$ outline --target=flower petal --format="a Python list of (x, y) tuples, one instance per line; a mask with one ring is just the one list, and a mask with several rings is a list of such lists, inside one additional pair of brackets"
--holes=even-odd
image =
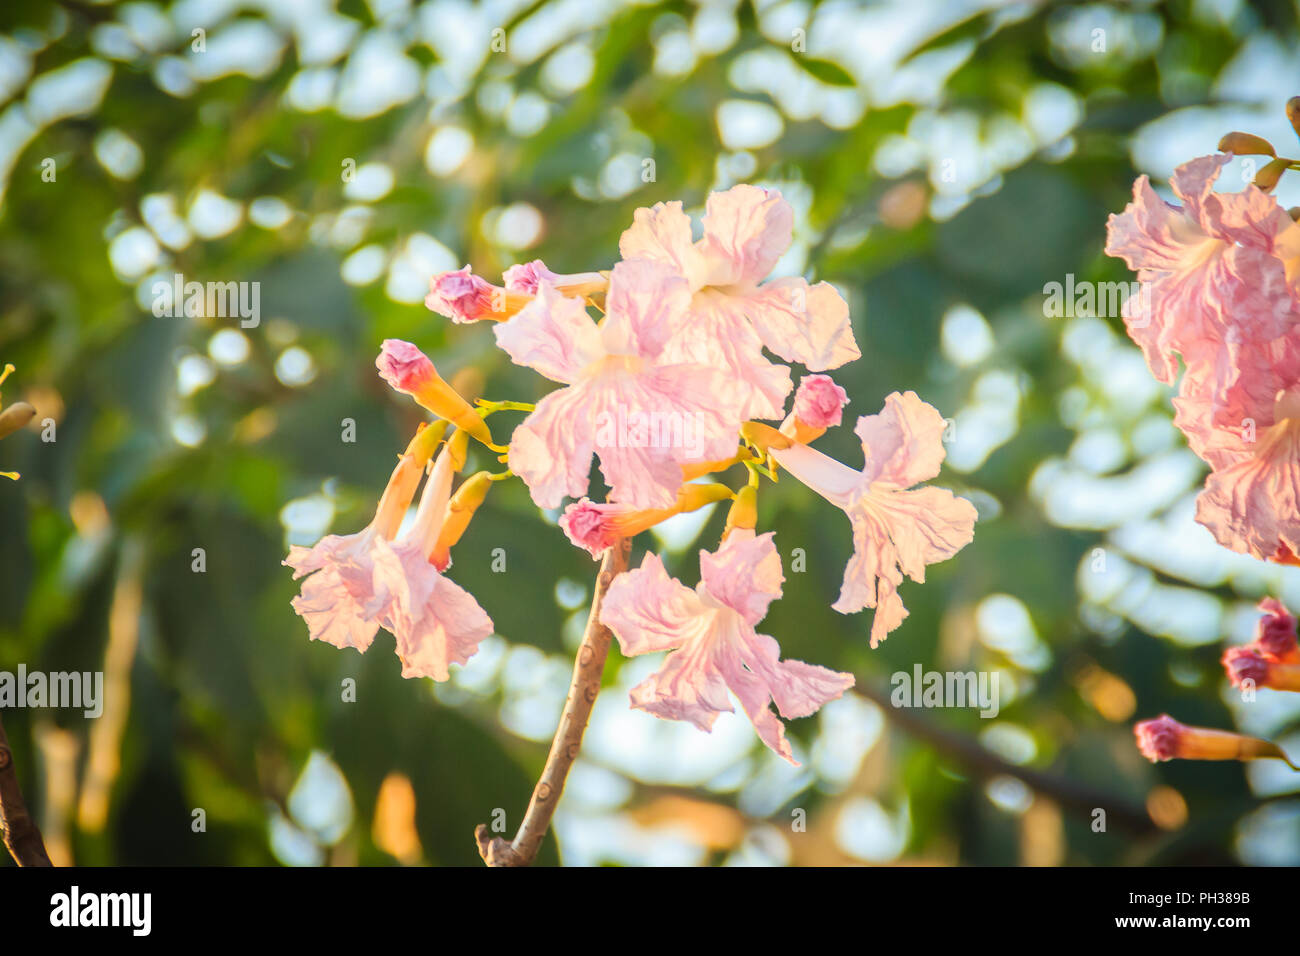
[(717, 286), (754, 285), (766, 277), (791, 244), (793, 227), (793, 208), (778, 192), (742, 184), (725, 191), (711, 193), (707, 201), (700, 252), (707, 262), (708, 284)]
[(584, 385), (564, 387), (547, 395), (514, 431), (509, 448), (508, 465), (527, 485), (534, 502), (541, 508), (557, 508), (565, 496), (580, 498), (587, 490), (593, 450), (592, 427), (586, 406), (587, 402)]
[(833, 285), (824, 281), (812, 286), (801, 277), (775, 279), (739, 300), (766, 347), (787, 361), (796, 361), (815, 371), (837, 368), (862, 356), (855, 340), (847, 302)]
[(762, 620), (772, 602), (781, 596), (784, 579), (781, 560), (774, 543), (774, 531), (756, 537), (752, 531), (735, 529), (715, 552), (700, 551), (701, 582), (710, 596), (738, 613), (752, 626)]
[(531, 368), (553, 381), (569, 384), (577, 380), (586, 366), (601, 357), (600, 333), (581, 300), (564, 296), (544, 281), (535, 299), (508, 320), (492, 327), (497, 343), (511, 358), (515, 364)]
[(601, 608), (600, 621), (614, 633), (625, 656), (629, 657), (675, 648), (705, 632), (710, 614), (695, 592), (668, 575), (659, 556), (647, 552), (640, 568), (618, 575), (610, 585)]

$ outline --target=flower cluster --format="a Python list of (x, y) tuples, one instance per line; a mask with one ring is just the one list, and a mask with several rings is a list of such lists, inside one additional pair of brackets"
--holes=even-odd
[[(1257, 687), (1271, 687), (1279, 690), (1300, 691), (1300, 647), (1297, 643), (1297, 621), (1278, 600), (1266, 597), (1258, 607), (1263, 614), (1257, 623), (1255, 639), (1251, 643), (1228, 648), (1221, 659), (1226, 673), (1233, 686), (1250, 691)], [(1244, 760), (1275, 757), (1291, 764), (1285, 753), (1271, 742), (1222, 730), (1186, 726), (1165, 713), (1158, 718), (1138, 722), (1134, 729), (1138, 747), (1142, 754), (1155, 763), (1176, 758), (1206, 760)]]
[[(511, 359), (559, 385), (537, 402), (465, 401), (442, 379), (424, 354), (408, 342), (386, 341), (377, 365), (386, 382), (437, 416), (404, 452), (370, 526), (353, 536), (328, 536), (311, 549), (294, 548), (285, 563), (306, 579), (294, 606), (316, 639), (365, 650), (381, 626), (394, 632), (405, 675), (447, 679), (449, 664), (465, 662), (493, 625), (474, 599), (444, 576), (450, 551), (493, 481), (518, 476), (540, 509), (565, 507), (558, 524), (573, 543), (598, 559), (618, 543), (677, 515), (729, 500), (728, 522), (718, 548), (700, 551), (700, 581), (694, 590), (671, 578), (655, 553), (611, 582), (599, 615), (628, 656), (670, 650), (660, 669), (632, 691), (632, 706), (708, 730), (735, 695), (764, 743), (793, 763), (781, 720), (809, 715), (853, 685), (853, 676), (781, 657), (777, 641), (755, 630), (784, 581), (773, 533), (756, 531), (759, 482), (783, 469), (847, 513), (854, 547), (834, 609), (846, 613), (875, 607), (870, 643), (875, 646), (908, 615), (896, 590), (905, 576), (923, 582), (926, 566), (949, 558), (972, 540), (976, 509), (946, 489), (916, 486), (937, 476), (944, 456), (942, 415), (912, 392), (888, 395), (883, 410), (855, 422), (865, 462), (856, 470), (808, 446), (840, 422), (849, 396), (825, 372), (858, 358), (847, 302), (831, 284), (768, 277), (792, 241), (793, 209), (777, 192), (744, 185), (709, 195), (699, 240), (678, 201), (639, 210), (618, 244), (622, 258), (607, 271), (560, 275), (538, 260), (508, 268), (499, 287), (465, 268), (433, 277), (426, 306), (458, 323), (489, 321), (497, 344)], [(474, 475), (449, 496), (470, 438), (500, 453), (507, 471)], [(485, 418), (499, 411), (527, 411), (505, 446), (495, 444)], [(594, 459), (609, 491), (601, 503), (587, 498)], [(431, 469), (413, 523), (398, 533), (423, 473)], [(748, 480), (738, 489), (707, 477), (744, 466)], [(796, 391), (790, 368), (766, 353), (808, 369)]]
[[(1142, 349), (1153, 375), (1166, 385), (1176, 382), (1179, 357), (1185, 366), (1176, 399), (1176, 424), (1211, 471), (1197, 505), (1197, 518), (1225, 548), (1282, 563), (1300, 563), (1300, 331), (1300, 226), (1270, 193), (1285, 170), (1300, 169), (1300, 161), (1277, 157), (1271, 144), (1257, 137), (1235, 132), (1222, 140), (1219, 154), (1195, 159), (1177, 168), (1170, 183), (1181, 204), (1165, 203), (1143, 175), (1134, 185), (1133, 200), (1121, 214), (1109, 217), (1106, 253), (1123, 259), (1136, 272), (1143, 289), (1127, 301), (1122, 312), (1130, 335)], [(1215, 192), (1216, 180), (1235, 152), (1274, 157), (1241, 192)], [(1300, 96), (1288, 109), (1300, 132)]]

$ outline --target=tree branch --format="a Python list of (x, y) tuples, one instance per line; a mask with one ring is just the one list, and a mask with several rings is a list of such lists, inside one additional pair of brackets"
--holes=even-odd
[(626, 569), (631, 541), (624, 538), (607, 551), (602, 561), (583, 638), (576, 657), (573, 675), (561, 718), (544, 767), (516, 836), (509, 842), (500, 837), (493, 837), (486, 824), (480, 824), (474, 831), (480, 854), (487, 865), (495, 867), (528, 866), (534, 861), (563, 791), (568, 772), (577, 756), (593, 705), (600, 688), (611, 637), (610, 631), (598, 621), (603, 600), (613, 578)]
[(22, 796), (14, 766), (12, 752), (9, 747), (2, 720), (0, 723), (0, 827), (3, 831), (4, 844), (19, 866), (52, 866), (39, 830), (29, 814)]
[(879, 706), (888, 720), (906, 732), (962, 763), (979, 779), (1003, 774), (1018, 779), (1032, 789), (1054, 800), (1063, 807), (1089, 818), (1095, 809), (1100, 808), (1124, 829), (1137, 834), (1151, 834), (1159, 829), (1144, 808), (1114, 794), (1049, 773), (1010, 763), (972, 739), (943, 727), (920, 714), (892, 705), (889, 694), (877, 688), (870, 682), (859, 678), (854, 689), (859, 694)]

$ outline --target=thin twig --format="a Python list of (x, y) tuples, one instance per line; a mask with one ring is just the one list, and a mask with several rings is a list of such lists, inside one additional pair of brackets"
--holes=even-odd
[(859, 678), (855, 688), (857, 693), (878, 705), (888, 719), (905, 732), (928, 743), (941, 752), (961, 762), (976, 776), (982, 778), (1004, 775), (1016, 778), (1033, 790), (1054, 800), (1065, 808), (1089, 818), (1096, 809), (1102, 809), (1123, 828), (1136, 834), (1149, 834), (1159, 829), (1144, 808), (1114, 794), (1049, 773), (1010, 763), (967, 736), (947, 729), (919, 714), (892, 705), (889, 694), (876, 688), (870, 681)]
[(27, 810), (19, 785), (11, 752), (2, 722), (0, 720), (0, 827), (3, 831), (3, 839), (6, 847), (19, 866), (52, 866), (40, 832)]
[(607, 551), (602, 561), (582, 642), (576, 657), (574, 671), (565, 705), (544, 767), (516, 836), (509, 842), (500, 837), (493, 837), (486, 824), (480, 824), (474, 831), (480, 854), (488, 867), (529, 866), (535, 859), (563, 791), (567, 775), (577, 755), (600, 686), (611, 637), (610, 630), (598, 621), (603, 599), (613, 578), (627, 568), (630, 540), (620, 540)]

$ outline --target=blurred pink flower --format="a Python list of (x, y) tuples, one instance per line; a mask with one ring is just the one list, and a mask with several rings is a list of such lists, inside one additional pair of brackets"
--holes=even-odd
[(1300, 663), (1300, 649), (1297, 645), (1297, 620), (1276, 598), (1264, 598), (1257, 607), (1263, 614), (1257, 623), (1255, 642), (1265, 656), (1277, 661), (1289, 663)]
[(656, 673), (632, 689), (632, 706), (665, 719), (689, 721), (701, 730), (710, 731), (718, 714), (733, 711), (727, 691), (736, 694), (762, 742), (797, 767), (780, 718), (768, 706), (774, 702), (781, 717), (789, 719), (810, 715), (854, 685), (854, 676), (793, 660), (781, 661), (778, 642), (754, 630), (773, 600), (780, 596), (783, 574), (771, 532), (755, 538), (753, 531), (733, 530), (716, 552), (700, 552), (701, 581), (693, 591), (667, 575), (659, 556), (647, 553), (640, 568), (617, 576), (605, 597), (600, 619), (615, 635), (624, 654), (630, 656), (672, 650)]
[(693, 242), (691, 222), (677, 201), (636, 210), (633, 225), (621, 235), (620, 251), (624, 259), (644, 259), (665, 264), (689, 281), (691, 322), (669, 346), (679, 356), (729, 369), (748, 392), (744, 417), (779, 418), (791, 385), (788, 368), (772, 364), (761, 354), (764, 346), (786, 361), (798, 361), (813, 371), (836, 368), (861, 356), (853, 336), (847, 303), (829, 282), (812, 285), (800, 277), (780, 278), (760, 285), (792, 242), (793, 210), (778, 192), (741, 184), (723, 192), (713, 192), (708, 198), (701, 239)]
[(543, 508), (557, 507), (565, 496), (578, 497), (586, 492), (593, 453), (599, 457), (601, 471), (611, 489), (610, 500), (635, 508), (670, 507), (682, 482), (682, 463), (722, 458), (735, 453), (737, 430), (742, 419), (740, 394), (722, 370), (669, 357), (664, 347), (684, 321), (689, 292), (685, 280), (659, 265), (642, 260), (616, 264), (611, 276), (603, 321), (593, 323), (581, 300), (564, 296), (544, 282), (532, 303), (507, 322), (493, 327), (499, 345), (516, 362), (566, 386), (545, 396), (514, 432), (509, 452), (509, 467), (525, 481), (535, 502)]
[(844, 614), (870, 607), (876, 608), (871, 630), (871, 647), (878, 646), (909, 614), (896, 591), (904, 576), (923, 583), (926, 566), (948, 559), (973, 539), (976, 512), (973, 504), (938, 487), (908, 488), (937, 476), (945, 453), (941, 440), (946, 422), (937, 411), (912, 392), (890, 394), (881, 413), (859, 418), (855, 430), (863, 445), (865, 464), (861, 472), (800, 443), (783, 449), (773, 446), (770, 453), (783, 468), (850, 516), (855, 550), (846, 567), (840, 595), (833, 607)]

